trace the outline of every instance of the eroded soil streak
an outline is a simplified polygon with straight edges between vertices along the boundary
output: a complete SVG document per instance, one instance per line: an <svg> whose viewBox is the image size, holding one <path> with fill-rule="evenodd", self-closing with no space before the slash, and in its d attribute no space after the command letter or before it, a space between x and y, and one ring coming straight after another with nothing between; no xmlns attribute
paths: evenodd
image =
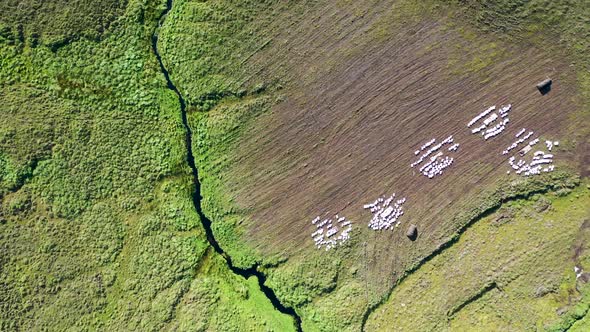
<svg viewBox="0 0 590 332"><path fill-rule="evenodd" d="M263 272L258 270L258 263L247 269L240 268L233 265L231 258L220 246L213 234L211 227L211 220L206 216L202 210L201 203L202 198L201 193L201 188L192 148L192 131L188 122L186 110L186 102L177 88L172 81L166 68L163 63L157 46L158 40L158 29L162 24L166 16L172 7L172 0L167 0L166 7L158 19L158 27L155 28L151 38L152 46L153 51L158 61L161 70L167 82L167 87L177 95L180 105L182 121L186 131L185 142L187 150L187 161L192 172L193 179L195 186L195 190L192 195L194 207L199 216L205 230L207 239L212 248L225 259L230 270L234 273L247 279L253 276L257 278L259 286L262 291L276 309L282 313L293 317L296 330L301 332L301 319L297 314L293 308L285 306L281 303L272 289L265 285L266 277Z"/></svg>

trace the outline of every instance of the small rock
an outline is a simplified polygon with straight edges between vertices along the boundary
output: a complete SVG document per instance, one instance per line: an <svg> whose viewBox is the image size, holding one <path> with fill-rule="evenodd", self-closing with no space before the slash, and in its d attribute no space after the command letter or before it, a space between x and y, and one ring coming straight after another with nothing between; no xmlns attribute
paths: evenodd
<svg viewBox="0 0 590 332"><path fill-rule="evenodd" d="M544 80L536 85L537 88L542 95L544 95L546 94L551 90L552 80L548 78L549 79Z"/></svg>
<svg viewBox="0 0 590 332"><path fill-rule="evenodd" d="M416 225L412 224L413 225L410 225L407 231L406 235L411 241L415 241L417 237L418 233L418 230Z"/></svg>

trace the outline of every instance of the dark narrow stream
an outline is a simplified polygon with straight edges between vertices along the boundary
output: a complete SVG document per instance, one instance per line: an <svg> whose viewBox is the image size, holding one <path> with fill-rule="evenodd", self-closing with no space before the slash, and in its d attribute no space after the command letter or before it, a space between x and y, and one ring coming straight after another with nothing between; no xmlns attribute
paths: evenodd
<svg viewBox="0 0 590 332"><path fill-rule="evenodd" d="M158 20L158 25L154 30L151 39L153 51L158 61L161 70L167 82L167 87L175 93L179 99L182 121L186 131L185 142L187 149L187 161L191 169L195 186L195 190L192 196L195 209L201 220L205 230L207 239L212 248L225 259L229 268L232 272L245 278L256 277L260 288L265 295L276 309L284 314L290 315L294 320L296 330L301 332L301 319L297 314L293 308L285 306L281 303L272 289L265 285L266 277L262 272L258 270L258 264L246 269L239 268L233 265L231 258L220 246L213 234L211 227L211 220L203 213L201 205L201 188L192 148L192 131L188 122L186 110L186 102L177 88L172 81L166 68L163 63L157 46L158 40L158 29L162 24L166 16L172 7L172 0L167 0L166 9L160 16Z"/></svg>

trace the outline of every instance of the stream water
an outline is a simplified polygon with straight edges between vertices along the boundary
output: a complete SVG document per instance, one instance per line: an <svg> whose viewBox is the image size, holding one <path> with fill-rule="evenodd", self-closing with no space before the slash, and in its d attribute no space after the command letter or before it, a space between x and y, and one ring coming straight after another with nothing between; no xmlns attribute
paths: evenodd
<svg viewBox="0 0 590 332"><path fill-rule="evenodd" d="M211 220L203 213L201 205L201 188L192 148L192 131L187 119L186 102L177 88L172 81L167 70L162 61L161 55L158 50L158 29L162 24L172 7L172 0L167 0L166 10L161 15L158 21L159 26L154 29L151 40L152 44L152 48L167 83L167 87L177 95L179 101L182 120L186 132L185 141L187 152L187 161L192 172L193 180L195 184L195 190L192 195L193 202L195 209L201 220L206 233L207 240L213 249L225 259L228 267L232 272L245 278L256 277L260 288L265 295L276 309L284 314L290 315L294 320L295 327L297 331L301 331L301 320L293 308L285 306L281 303L272 289L265 285L266 277L262 272L258 270L258 264L246 269L234 266L230 257L221 247L215 238L212 231L211 224Z"/></svg>

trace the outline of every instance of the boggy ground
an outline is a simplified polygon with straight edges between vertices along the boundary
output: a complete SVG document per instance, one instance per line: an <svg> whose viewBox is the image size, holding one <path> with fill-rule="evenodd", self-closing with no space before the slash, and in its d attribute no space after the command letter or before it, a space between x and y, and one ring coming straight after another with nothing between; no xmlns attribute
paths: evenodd
<svg viewBox="0 0 590 332"><path fill-rule="evenodd" d="M246 265L263 260L268 266L269 282L283 301L297 307L304 320L304 329L358 329L366 310L381 301L404 273L429 256L489 209L516 195L548 190L551 183L569 184L564 173L530 182L506 173L510 166L500 152L514 140L514 134L523 126L546 138L561 141L555 152L558 169L579 172L586 114L583 107L585 86L580 84L574 54L567 51L550 31L540 32L538 27L525 26L518 39L511 33L483 32L458 12L464 9L451 4L374 1L369 4L338 1L280 3L234 5L220 1L208 4L177 0L169 25L164 27L162 38L171 75L193 108L192 118L204 193L203 207L212 220L216 236L236 262ZM461 145L454 165L433 181L414 173L410 166L414 150L431 138L444 139L451 134ZM311 237L313 217L326 213L343 215L356 222L351 241L345 247L329 252L315 250ZM391 192L408 198L400 230L371 233L366 226L371 214L361 209L362 205ZM465 128L468 121L488 106L513 103L509 126L503 134L486 142ZM541 96L533 84L549 76L556 82L548 95ZM407 241L404 230L411 222L418 225L420 234L416 242ZM215 70L202 66L217 61ZM220 8L232 8L223 15Z"/></svg>

